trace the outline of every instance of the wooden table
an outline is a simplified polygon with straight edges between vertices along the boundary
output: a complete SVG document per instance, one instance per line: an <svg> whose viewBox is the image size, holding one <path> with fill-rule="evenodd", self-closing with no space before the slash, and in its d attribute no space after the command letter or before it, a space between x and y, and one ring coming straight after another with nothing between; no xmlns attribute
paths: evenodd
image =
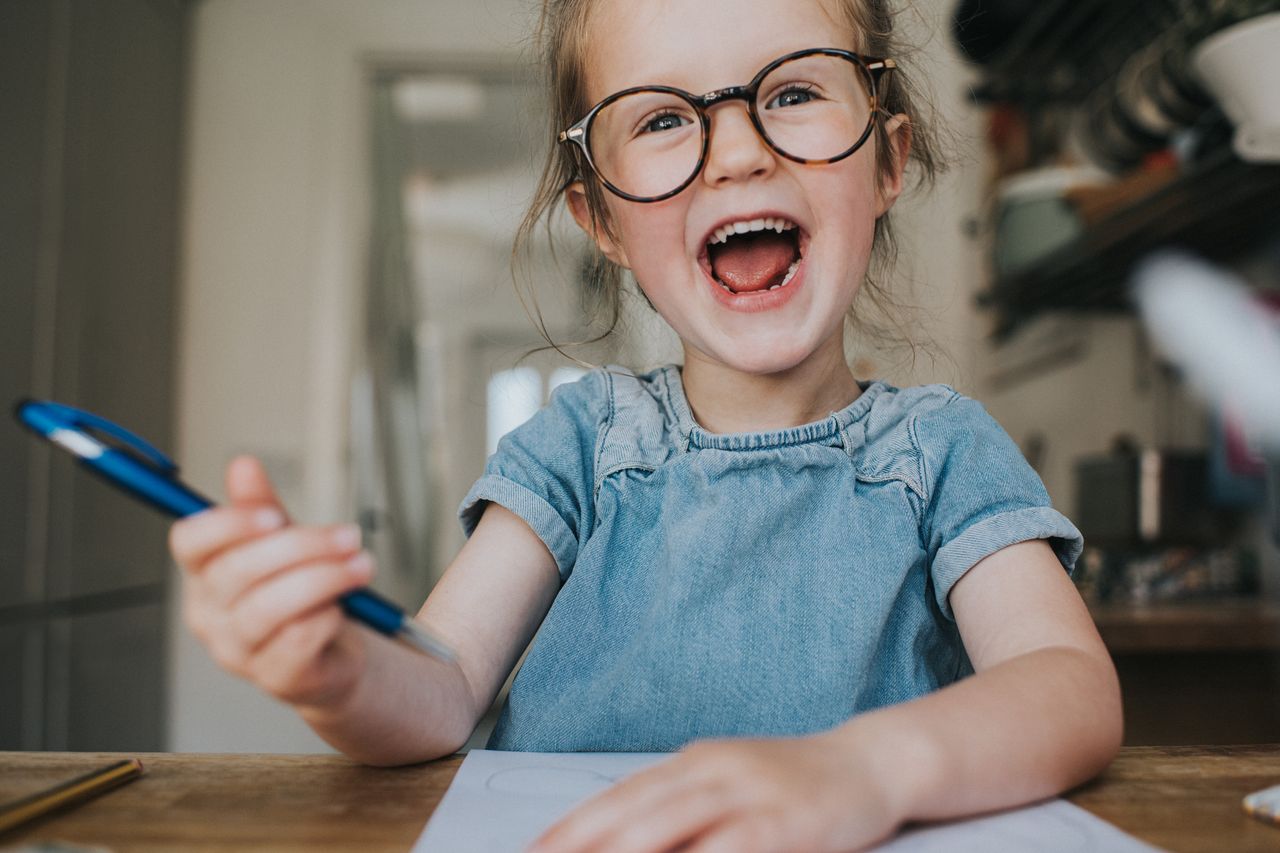
<svg viewBox="0 0 1280 853"><path fill-rule="evenodd" d="M55 839L107 847L115 851L237 850L326 851L408 851L458 768L460 756L408 768L379 769L360 766L334 756L153 754L141 756L147 775L70 811L1 837L0 845ZM1071 801L1140 838L1173 851L1275 851L1280 849L1280 831L1242 814L1239 800L1248 792L1280 782L1280 745L1228 747L1127 747L1102 777L1067 795ZM0 752L0 801L6 801L122 757L116 754Z"/></svg>
<svg viewBox="0 0 1280 853"><path fill-rule="evenodd" d="M1089 609L1101 636L1112 654L1200 652L1280 652L1280 603L1256 598L1226 598L1157 603L1146 605L1124 604L1092 604Z"/></svg>

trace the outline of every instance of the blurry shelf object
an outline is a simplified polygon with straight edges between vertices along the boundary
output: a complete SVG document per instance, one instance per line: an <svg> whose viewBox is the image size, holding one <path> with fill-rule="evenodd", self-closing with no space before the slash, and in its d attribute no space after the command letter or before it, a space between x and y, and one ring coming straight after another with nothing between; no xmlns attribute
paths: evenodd
<svg viewBox="0 0 1280 853"><path fill-rule="evenodd" d="M1023 4L1022 23L985 62L985 78L972 94L977 101L1044 105L1049 103L1079 101L1103 81L1115 76L1123 61L1184 15L1182 0L1133 0L1119 3L1112 0L1049 0ZM957 28L962 33L970 27L982 27L986 3L973 3L978 12ZM1016 3L1006 2L1010 16Z"/></svg>
<svg viewBox="0 0 1280 853"><path fill-rule="evenodd" d="M1280 236L1280 165L1254 165L1242 163L1226 149L1130 205L1098 219L1073 241L1043 258L1030 268L996 280L990 290L978 297L981 304L996 308L999 314L994 334L999 339L1006 339L1021 322L1045 310L1118 311L1128 310L1127 281L1134 264L1155 247L1177 245L1215 260L1225 260L1251 248L1266 238Z"/></svg>
<svg viewBox="0 0 1280 853"><path fill-rule="evenodd" d="M1142 606L1114 604L1091 606L1090 611L1107 648L1113 655L1206 652L1263 652L1280 651L1280 604L1256 599L1210 599L1178 603L1165 603Z"/></svg>

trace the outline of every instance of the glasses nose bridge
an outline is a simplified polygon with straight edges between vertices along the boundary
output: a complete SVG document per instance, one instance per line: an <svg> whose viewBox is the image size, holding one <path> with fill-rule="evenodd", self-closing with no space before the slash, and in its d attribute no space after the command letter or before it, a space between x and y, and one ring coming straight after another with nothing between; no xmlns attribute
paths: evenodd
<svg viewBox="0 0 1280 853"><path fill-rule="evenodd" d="M718 104L734 100L741 100L749 105L754 96L754 87L748 86L733 86L717 89L707 93L695 99L705 111Z"/></svg>
<svg viewBox="0 0 1280 853"><path fill-rule="evenodd" d="M754 104L756 93L755 87L749 84L720 88L694 98L699 107L705 120L708 134L712 132L713 122L711 116L712 108L735 101L742 101L745 115L753 127L760 133L756 123Z"/></svg>
<svg viewBox="0 0 1280 853"><path fill-rule="evenodd" d="M720 88L707 93L695 99L699 105L709 131L712 123L711 118L711 111L714 107L736 101L742 101L745 111L754 125L753 104L755 93L754 87L747 85L739 85Z"/></svg>

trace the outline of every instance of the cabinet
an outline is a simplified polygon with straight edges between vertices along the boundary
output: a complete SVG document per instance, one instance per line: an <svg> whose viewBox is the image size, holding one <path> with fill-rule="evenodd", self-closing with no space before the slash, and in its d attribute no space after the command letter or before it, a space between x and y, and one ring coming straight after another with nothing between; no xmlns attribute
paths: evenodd
<svg viewBox="0 0 1280 853"><path fill-rule="evenodd" d="M0 4L0 81L0 242L0 402L6 412L20 396L51 398L119 419L166 448L173 436L174 330L187 6L172 0L13 0ZM157 750L164 747L164 629L168 591L165 521L79 470L71 459L31 437L6 415L0 441L0 749Z"/></svg>
<svg viewBox="0 0 1280 853"><path fill-rule="evenodd" d="M1024 322L1044 312L1112 312L1128 310L1128 277L1137 261L1154 249L1173 244L1227 264L1280 236L1280 207L1273 202L1280 187L1280 163L1244 163L1230 150L1231 125L1198 79L1192 58L1198 45L1222 29L1280 9L1278 0L1142 0L1121 4L1098 0L1057 0L1036 4L970 1L961 3L954 23L958 40L983 63L983 77L973 96L993 109L991 132L1001 178L1087 160L1114 172L1114 185L1065 191L1064 197L1081 221L1080 233L1025 267L997 272L980 302L996 311L995 337L1007 340Z"/></svg>

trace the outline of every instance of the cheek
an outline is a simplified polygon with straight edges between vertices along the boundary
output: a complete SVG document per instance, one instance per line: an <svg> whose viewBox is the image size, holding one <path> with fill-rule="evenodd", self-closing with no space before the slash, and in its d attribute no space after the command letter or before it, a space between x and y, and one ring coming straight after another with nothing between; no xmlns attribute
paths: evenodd
<svg viewBox="0 0 1280 853"><path fill-rule="evenodd" d="M855 289L861 286L870 267L875 237L876 211L873 200L860 199L848 212L850 223L845 251L845 261L848 266L848 283Z"/></svg>
<svg viewBox="0 0 1280 853"><path fill-rule="evenodd" d="M870 249L880 205L874 182L874 171L865 164L858 164L858 168L851 169L830 179L821 190L822 208L818 212L820 218L838 223L839 230L855 249Z"/></svg>
<svg viewBox="0 0 1280 853"><path fill-rule="evenodd" d="M810 254L810 269L816 280L826 281L851 300L861 286L870 267L877 215L877 201L873 183L873 171L863 163L849 163L850 168L831 170L807 185L808 195L816 221L819 225L821 240L814 243L820 248Z"/></svg>
<svg viewBox="0 0 1280 853"><path fill-rule="evenodd" d="M688 256L685 237L686 209L672 201L647 204L629 203L626 209L617 209L614 213L620 243L629 261L630 268L638 280L646 285L659 284L663 278L682 265L687 266Z"/></svg>

